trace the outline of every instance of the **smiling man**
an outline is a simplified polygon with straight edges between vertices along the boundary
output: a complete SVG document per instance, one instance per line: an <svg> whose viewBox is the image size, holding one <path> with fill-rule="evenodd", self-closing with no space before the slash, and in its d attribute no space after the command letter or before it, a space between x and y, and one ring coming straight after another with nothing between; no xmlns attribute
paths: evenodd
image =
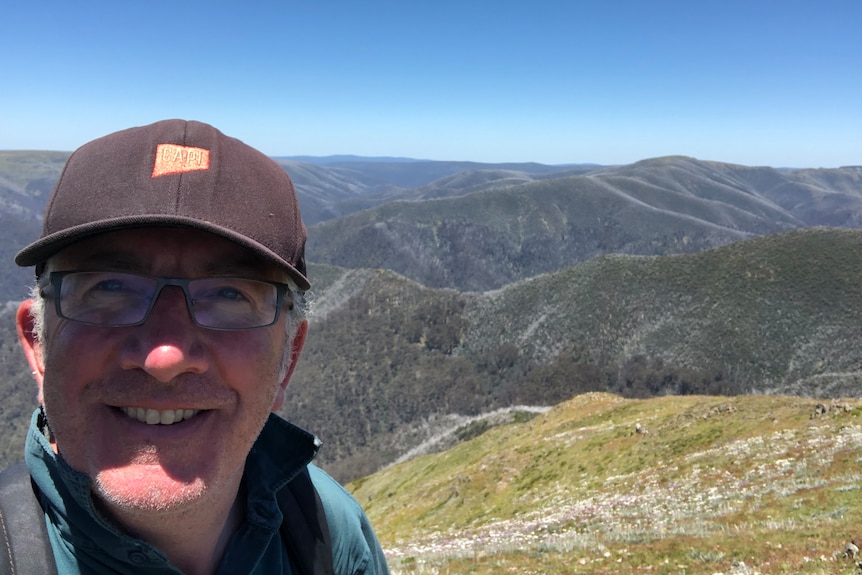
<svg viewBox="0 0 862 575"><path fill-rule="evenodd" d="M309 288L304 259L305 233L292 183L282 168L261 153L204 123L171 120L112 134L81 146L69 159L46 209L42 237L15 256L19 266L37 266L33 298L21 304L17 316L19 337L38 384L40 406L34 414L24 456L38 506L32 508L46 523L50 553L59 573L246 574L388 573L383 554L362 510L348 493L312 463L319 440L271 413L279 408L306 336L303 293ZM25 559L13 549L9 555L22 572Z"/></svg>

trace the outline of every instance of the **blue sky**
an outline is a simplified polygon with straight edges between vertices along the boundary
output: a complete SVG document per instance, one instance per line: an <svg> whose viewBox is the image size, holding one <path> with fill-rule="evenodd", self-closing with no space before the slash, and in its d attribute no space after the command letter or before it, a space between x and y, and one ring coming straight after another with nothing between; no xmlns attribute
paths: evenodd
<svg viewBox="0 0 862 575"><path fill-rule="evenodd" d="M37 0L4 5L0 55L0 149L71 149L104 133L169 117L204 120L273 156L349 154L451 160L621 164L671 154L750 165L829 167L862 163L862 0L593 1L419 0L282 0L278 2L125 2Z"/></svg>

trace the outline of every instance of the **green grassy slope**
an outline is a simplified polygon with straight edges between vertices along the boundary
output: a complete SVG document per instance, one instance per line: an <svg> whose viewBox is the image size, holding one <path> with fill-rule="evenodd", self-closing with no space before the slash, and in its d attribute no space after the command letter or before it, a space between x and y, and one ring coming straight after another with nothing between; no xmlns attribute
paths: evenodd
<svg viewBox="0 0 862 575"><path fill-rule="evenodd" d="M727 573L742 562L758 573L853 573L853 566L835 555L859 531L862 446L862 403L855 400L827 402L779 396L715 397L696 396L625 400L611 394L581 395L528 422L497 427L444 453L421 457L388 468L349 486L368 512L396 573Z"/></svg>

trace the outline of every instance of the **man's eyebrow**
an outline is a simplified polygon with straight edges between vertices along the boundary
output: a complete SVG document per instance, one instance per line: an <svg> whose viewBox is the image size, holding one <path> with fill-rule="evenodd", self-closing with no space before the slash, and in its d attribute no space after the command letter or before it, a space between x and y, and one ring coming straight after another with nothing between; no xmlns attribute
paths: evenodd
<svg viewBox="0 0 862 575"><path fill-rule="evenodd" d="M200 270L204 275L251 276L261 275L265 266L262 262L258 261L251 262L246 260L240 261L224 261L212 262L206 265L201 266Z"/></svg>
<svg viewBox="0 0 862 575"><path fill-rule="evenodd" d="M101 250L89 254L77 260L76 267L83 270L90 269L107 269L117 271L142 272L146 263L141 261L128 252L113 250Z"/></svg>
<svg viewBox="0 0 862 575"><path fill-rule="evenodd" d="M142 259L131 252L120 250L106 249L91 253L79 260L76 267L80 269L103 269L145 274L151 273L148 261ZM266 264L256 259L241 258L236 260L228 259L221 259L208 262L196 262L191 266L193 275L208 276L235 276L250 277L261 275L262 270L266 268Z"/></svg>

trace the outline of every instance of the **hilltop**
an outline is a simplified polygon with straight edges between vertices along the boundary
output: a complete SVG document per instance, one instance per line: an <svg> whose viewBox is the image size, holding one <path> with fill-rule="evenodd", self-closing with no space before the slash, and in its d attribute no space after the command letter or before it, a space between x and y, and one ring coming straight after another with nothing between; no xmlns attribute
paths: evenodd
<svg viewBox="0 0 862 575"><path fill-rule="evenodd" d="M862 447L862 402L855 400L830 401L773 396L719 397L694 396L628 400L602 392L581 395L527 421L498 426L444 453L419 457L387 468L348 486L365 508L386 551L394 573L521 573L568 574L700 573L853 574L853 563L840 557L846 543L859 532L862 509L859 504L859 454Z"/></svg>

